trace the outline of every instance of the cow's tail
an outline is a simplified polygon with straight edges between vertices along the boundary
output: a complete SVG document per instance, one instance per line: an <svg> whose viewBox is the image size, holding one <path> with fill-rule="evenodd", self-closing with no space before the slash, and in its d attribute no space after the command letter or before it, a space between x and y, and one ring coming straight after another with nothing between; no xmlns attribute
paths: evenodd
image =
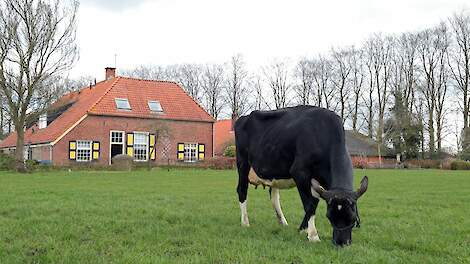
<svg viewBox="0 0 470 264"><path fill-rule="evenodd" d="M270 201L272 197L272 189L273 188L269 187L269 197Z"/></svg>

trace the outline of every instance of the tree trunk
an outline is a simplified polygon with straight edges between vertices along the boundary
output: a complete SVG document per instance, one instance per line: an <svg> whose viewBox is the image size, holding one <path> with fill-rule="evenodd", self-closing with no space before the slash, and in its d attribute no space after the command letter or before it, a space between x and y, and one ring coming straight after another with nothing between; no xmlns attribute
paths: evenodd
<svg viewBox="0 0 470 264"><path fill-rule="evenodd" d="M464 125L463 129L464 129L469 126L468 118L469 116L469 110L467 102L468 101L467 97L467 93L466 92L462 93L464 94L464 104L463 109L464 121Z"/></svg>
<svg viewBox="0 0 470 264"><path fill-rule="evenodd" d="M383 143L383 139L384 121L384 113L381 111L380 110L378 123L377 136L377 142L381 144Z"/></svg>
<svg viewBox="0 0 470 264"><path fill-rule="evenodd" d="M434 118L432 109L431 111L430 109L428 116L428 126L429 140L428 144L429 148L429 152L430 158L432 158L435 152L435 140L434 131L433 118Z"/></svg>
<svg viewBox="0 0 470 264"><path fill-rule="evenodd" d="M23 127L25 127L20 125L16 126L15 124L15 129L17 134L16 147L15 153L16 163L16 170L23 173L26 172L26 167L24 161L24 132Z"/></svg>
<svg viewBox="0 0 470 264"><path fill-rule="evenodd" d="M437 138L437 153L440 154L442 150L442 127L439 121L437 124L436 136Z"/></svg>
<svg viewBox="0 0 470 264"><path fill-rule="evenodd" d="M2 105L0 105L0 137L3 137L4 133L4 114L3 107L3 102L1 102L0 103L2 103Z"/></svg>
<svg viewBox="0 0 470 264"><path fill-rule="evenodd" d="M360 95L356 94L355 101L354 109L353 120L353 131L357 132L358 131L357 128L358 110L358 106L359 96Z"/></svg>

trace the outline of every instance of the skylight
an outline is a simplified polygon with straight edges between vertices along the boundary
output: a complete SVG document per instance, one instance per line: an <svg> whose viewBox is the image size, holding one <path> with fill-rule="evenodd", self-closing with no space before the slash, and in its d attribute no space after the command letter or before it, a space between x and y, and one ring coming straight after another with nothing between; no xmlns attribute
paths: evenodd
<svg viewBox="0 0 470 264"><path fill-rule="evenodd" d="M153 112L163 112L163 110L160 103L157 101L148 101L148 103L149 109Z"/></svg>
<svg viewBox="0 0 470 264"><path fill-rule="evenodd" d="M122 98L115 98L115 101L117 109L126 110L131 110L131 109L128 99Z"/></svg>

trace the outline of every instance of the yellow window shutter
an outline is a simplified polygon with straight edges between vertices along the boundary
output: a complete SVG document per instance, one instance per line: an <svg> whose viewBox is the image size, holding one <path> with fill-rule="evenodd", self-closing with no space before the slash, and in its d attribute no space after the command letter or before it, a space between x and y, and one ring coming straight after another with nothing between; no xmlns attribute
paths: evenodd
<svg viewBox="0 0 470 264"><path fill-rule="evenodd" d="M76 158L76 141L69 141L69 159L71 160L75 160Z"/></svg>
<svg viewBox="0 0 470 264"><path fill-rule="evenodd" d="M205 158L205 144L199 143L198 146L198 159L200 160L204 160Z"/></svg>
<svg viewBox="0 0 470 264"><path fill-rule="evenodd" d="M133 138L133 133L127 133L127 155L129 156L133 156L134 152L133 151L133 142L134 136Z"/></svg>
<svg viewBox="0 0 470 264"><path fill-rule="evenodd" d="M151 160L155 160L156 154L155 156L155 151L153 147L150 147L149 154L150 152L150 158Z"/></svg>
<svg viewBox="0 0 470 264"><path fill-rule="evenodd" d="M133 156L133 147L131 146L130 148L128 145L127 150L127 155L132 156Z"/></svg>
<svg viewBox="0 0 470 264"><path fill-rule="evenodd" d="M94 141L93 143L93 147L92 149L93 153L92 158L93 160L97 160L99 159L100 151L100 142L98 141Z"/></svg>
<svg viewBox="0 0 470 264"><path fill-rule="evenodd" d="M133 133L128 133L127 136L127 145L133 145Z"/></svg>
<svg viewBox="0 0 470 264"><path fill-rule="evenodd" d="M179 161L183 161L184 159L184 143L178 143L177 154L177 158Z"/></svg>
<svg viewBox="0 0 470 264"><path fill-rule="evenodd" d="M156 148L154 151L155 143L156 143L155 138L155 134L149 134L149 154L150 160L155 160L156 154Z"/></svg>

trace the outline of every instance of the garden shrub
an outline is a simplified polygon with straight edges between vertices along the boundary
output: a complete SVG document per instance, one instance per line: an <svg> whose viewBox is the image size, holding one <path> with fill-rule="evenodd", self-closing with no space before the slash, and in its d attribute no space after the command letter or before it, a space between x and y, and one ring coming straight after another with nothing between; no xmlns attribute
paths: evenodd
<svg viewBox="0 0 470 264"><path fill-rule="evenodd" d="M356 159L352 159L352 164L354 168L364 169L369 167L367 161L365 160Z"/></svg>
<svg viewBox="0 0 470 264"><path fill-rule="evenodd" d="M228 157L235 157L236 155L236 147L234 145L230 145L225 148L223 156Z"/></svg>
<svg viewBox="0 0 470 264"><path fill-rule="evenodd" d="M440 169L441 167L441 160L423 159L420 160L416 159L412 159L410 160L406 160L405 163L406 163L405 167L412 168L417 168L415 167L426 169Z"/></svg>
<svg viewBox="0 0 470 264"><path fill-rule="evenodd" d="M470 170L470 161L456 160L455 160L451 162L451 169L454 170Z"/></svg>
<svg viewBox="0 0 470 264"><path fill-rule="evenodd" d="M15 158L14 156L2 153L0 153L0 170L13 170L15 167Z"/></svg>

